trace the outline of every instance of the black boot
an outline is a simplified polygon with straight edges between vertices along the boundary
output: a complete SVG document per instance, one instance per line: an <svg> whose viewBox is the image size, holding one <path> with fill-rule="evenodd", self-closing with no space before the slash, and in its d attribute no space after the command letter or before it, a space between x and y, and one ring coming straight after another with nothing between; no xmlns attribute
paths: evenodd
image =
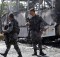
<svg viewBox="0 0 60 57"><path fill-rule="evenodd" d="M5 57L8 55L1 53L0 54Z"/></svg>
<svg viewBox="0 0 60 57"><path fill-rule="evenodd" d="M17 57L22 57L22 55L20 55Z"/></svg>
<svg viewBox="0 0 60 57"><path fill-rule="evenodd" d="M38 51L34 52L35 53L31 55L33 56L37 56L37 52Z"/></svg>
<svg viewBox="0 0 60 57"><path fill-rule="evenodd" d="M43 55L47 55L42 52L40 52L40 55L45 56Z"/></svg>
<svg viewBox="0 0 60 57"><path fill-rule="evenodd" d="M34 54L31 55L33 56L37 56L37 47L35 43L33 46L34 50Z"/></svg>
<svg viewBox="0 0 60 57"><path fill-rule="evenodd" d="M32 56L37 56L37 54L32 54Z"/></svg>

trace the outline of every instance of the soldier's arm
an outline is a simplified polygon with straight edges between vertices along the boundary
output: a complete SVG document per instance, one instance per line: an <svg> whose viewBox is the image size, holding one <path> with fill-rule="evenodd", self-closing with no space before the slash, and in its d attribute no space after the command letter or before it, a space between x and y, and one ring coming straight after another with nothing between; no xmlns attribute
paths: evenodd
<svg viewBox="0 0 60 57"><path fill-rule="evenodd" d="M8 29L7 28L6 32L9 33L13 30L13 23L10 23Z"/></svg>
<svg viewBox="0 0 60 57"><path fill-rule="evenodd" d="M39 18L40 26L40 30L43 31L44 30L44 26L45 26L43 18L40 16Z"/></svg>

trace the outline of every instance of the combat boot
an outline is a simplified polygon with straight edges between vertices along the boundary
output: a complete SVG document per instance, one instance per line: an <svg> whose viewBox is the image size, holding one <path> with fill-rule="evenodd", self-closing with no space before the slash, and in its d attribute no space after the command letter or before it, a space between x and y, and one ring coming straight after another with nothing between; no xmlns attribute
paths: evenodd
<svg viewBox="0 0 60 57"><path fill-rule="evenodd" d="M20 55L17 57L22 57L22 55Z"/></svg>
<svg viewBox="0 0 60 57"><path fill-rule="evenodd" d="M6 54L0 53L2 56L7 57L7 55Z"/></svg>
<svg viewBox="0 0 60 57"><path fill-rule="evenodd" d="M37 56L37 52L38 51L34 52L35 53L31 55L33 56Z"/></svg>
<svg viewBox="0 0 60 57"><path fill-rule="evenodd" d="M42 51L39 55L43 55L42 56L46 55L46 53L45 55Z"/></svg>

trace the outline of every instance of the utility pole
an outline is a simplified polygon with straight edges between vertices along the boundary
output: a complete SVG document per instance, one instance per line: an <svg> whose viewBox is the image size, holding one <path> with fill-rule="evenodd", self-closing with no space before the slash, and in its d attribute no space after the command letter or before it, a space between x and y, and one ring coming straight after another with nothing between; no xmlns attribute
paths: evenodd
<svg viewBox="0 0 60 57"><path fill-rule="evenodd" d="M39 16L41 16L41 11L40 13L41 8L40 10L40 5L42 4L43 0L39 0L39 7L38 12L39 10Z"/></svg>
<svg viewBox="0 0 60 57"><path fill-rule="evenodd" d="M0 11L0 25L1 23L1 9ZM0 34L1 32L1 24L0 26Z"/></svg>
<svg viewBox="0 0 60 57"><path fill-rule="evenodd" d="M31 0L28 0L27 3L28 4L27 7L25 17L26 19L28 17L28 13L29 7L29 1Z"/></svg>
<svg viewBox="0 0 60 57"><path fill-rule="evenodd" d="M1 10L0 14L1 12L0 17L0 34L2 31L2 23L1 19L3 10L3 4L4 0L1 0L2 4L1 5Z"/></svg>
<svg viewBox="0 0 60 57"><path fill-rule="evenodd" d="M19 11L19 0L16 0L16 4L17 12Z"/></svg>

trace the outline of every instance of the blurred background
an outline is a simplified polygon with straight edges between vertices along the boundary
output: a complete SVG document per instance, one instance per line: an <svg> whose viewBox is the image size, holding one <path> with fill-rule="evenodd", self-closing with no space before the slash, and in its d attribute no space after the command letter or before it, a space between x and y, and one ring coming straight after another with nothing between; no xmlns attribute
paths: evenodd
<svg viewBox="0 0 60 57"><path fill-rule="evenodd" d="M42 16L44 21L48 24L46 27L50 27L44 32L43 33L42 37L50 37L51 39L51 37L55 39L57 35L57 38L59 38L60 32L60 18L59 20L60 16L60 8L59 3L60 5L60 0L56 1L58 0L0 0L0 32L2 32L4 25L8 23L8 15L11 13L13 13L15 17L19 23L20 28L20 32L19 37L23 37L23 38L28 36L29 29L26 25L25 27L26 20L28 17L29 13L29 9L31 8L35 8L36 12L39 16Z"/></svg>

